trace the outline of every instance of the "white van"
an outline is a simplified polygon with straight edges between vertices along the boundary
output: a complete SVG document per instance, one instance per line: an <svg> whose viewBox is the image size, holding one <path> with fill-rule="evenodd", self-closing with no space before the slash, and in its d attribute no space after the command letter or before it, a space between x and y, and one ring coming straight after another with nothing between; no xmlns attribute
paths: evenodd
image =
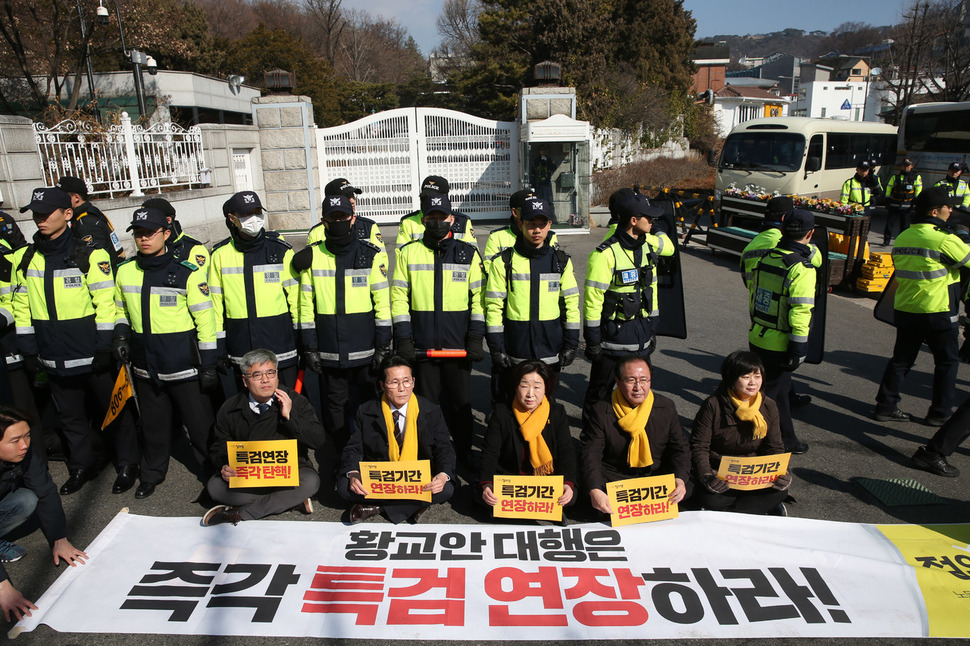
<svg viewBox="0 0 970 646"><path fill-rule="evenodd" d="M732 184L740 190L749 185L761 187L768 193L839 199L843 183L853 175L859 162L875 160L877 167L891 166L896 156L897 128L886 124L800 117L772 117L747 121L735 127L726 139L719 161L715 186L718 200Z"/></svg>

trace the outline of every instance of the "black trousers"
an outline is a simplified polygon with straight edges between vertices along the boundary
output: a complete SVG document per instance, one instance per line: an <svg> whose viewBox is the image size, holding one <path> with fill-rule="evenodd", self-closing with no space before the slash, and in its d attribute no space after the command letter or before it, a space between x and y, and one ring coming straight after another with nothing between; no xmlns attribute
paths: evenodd
<svg viewBox="0 0 970 646"><path fill-rule="evenodd" d="M934 371L932 391L932 401L927 415L940 418L948 417L952 411L955 399L955 385L959 367L959 341L957 328L942 330L927 330L916 327L897 327L897 332L893 355L886 366L876 398L876 412L889 412L896 409L901 398L899 393L902 381L915 363L923 342L927 344L934 357Z"/></svg>
<svg viewBox="0 0 970 646"><path fill-rule="evenodd" d="M762 392L765 397L769 397L776 403L779 415L779 423L784 446L786 450L794 448L799 442L794 430L790 407L789 392L792 387L792 372L784 370L781 366L787 356L787 352L766 350L749 343L750 351L758 355L765 367L765 371Z"/></svg>
<svg viewBox="0 0 970 646"><path fill-rule="evenodd" d="M414 500L392 500L370 499L354 492L350 489L349 478L344 474L340 474L337 479L336 488L338 493L343 499L355 504L372 505L378 505L382 508L389 521L393 523L399 523L409 518L417 511L432 504L440 504L446 502L453 496L455 488L452 480L446 482L441 492L432 495L431 503Z"/></svg>
<svg viewBox="0 0 970 646"><path fill-rule="evenodd" d="M947 421L934 435L927 444L927 448L933 452L945 456L951 455L970 435L970 397L957 408L957 409Z"/></svg>
<svg viewBox="0 0 970 646"><path fill-rule="evenodd" d="M140 478L143 483L158 484L164 481L169 465L173 433L173 408L177 411L180 419L187 429L194 454L205 470L210 469L208 456L214 418L210 398L201 391L198 379L159 385L147 379L135 378L135 387L141 411L143 447Z"/></svg>
<svg viewBox="0 0 970 646"><path fill-rule="evenodd" d="M472 411L470 400L470 383L471 361L467 359L440 359L420 360L415 363L415 393L439 405L451 435L458 457L469 456L473 445L474 431Z"/></svg>
<svg viewBox="0 0 970 646"><path fill-rule="evenodd" d="M376 383L370 369L370 363L366 365L343 369L337 368L325 368L320 375L320 397L323 410L323 419L328 437L333 439L333 445L338 455L348 440L356 409L363 403L376 397Z"/></svg>
<svg viewBox="0 0 970 646"><path fill-rule="evenodd" d="M85 403L87 398L94 401L102 419L92 420L99 428L108 405L116 376L106 372L98 374L91 373L71 376L50 376L51 391L59 410L69 454L67 463L70 470L94 467L97 461L95 447L97 431L92 428L92 421L88 417ZM128 403L105 431L105 439L113 446L116 467L138 464L140 457L133 405Z"/></svg>
<svg viewBox="0 0 970 646"><path fill-rule="evenodd" d="M320 479L316 471L309 466L301 465L298 470L300 484L295 487L259 487L230 489L227 482L217 473L209 478L206 485L208 493L216 501L222 504L239 507L239 512L243 520L255 520L284 512L298 505L307 499L316 495L320 485Z"/></svg>
<svg viewBox="0 0 970 646"><path fill-rule="evenodd" d="M722 494L713 494L702 485L698 484L695 489L695 495L699 500L700 506L706 509L716 511L724 511L760 515L764 515L775 508L787 498L789 491L780 491L771 487L764 489L749 491L729 490Z"/></svg>
<svg viewBox="0 0 970 646"><path fill-rule="evenodd" d="M887 217L884 232L884 238L888 240L894 236L892 232L894 223L898 223L896 230L897 235L910 226L910 215L911 209L908 205L904 207L896 205L889 205L887 208Z"/></svg>

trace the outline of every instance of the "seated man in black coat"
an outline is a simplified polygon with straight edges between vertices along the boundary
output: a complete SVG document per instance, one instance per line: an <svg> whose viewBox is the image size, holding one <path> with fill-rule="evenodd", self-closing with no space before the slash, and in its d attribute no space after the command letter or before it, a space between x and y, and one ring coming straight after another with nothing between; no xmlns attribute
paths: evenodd
<svg viewBox="0 0 970 646"><path fill-rule="evenodd" d="M336 490L345 499L354 504L350 511L350 523L357 523L383 512L391 522L397 523L409 518L415 523L431 505L448 501L454 493L456 455L441 410L436 404L413 394L415 381L410 363L400 356L390 356L382 364L380 384L383 397L365 403L358 409L351 436L343 451ZM366 492L360 478L359 461L393 461L430 460L433 479L423 489L432 493L431 503L414 500L380 500L380 506L372 504L373 499L365 499Z"/></svg>
<svg viewBox="0 0 970 646"><path fill-rule="evenodd" d="M643 358L629 357L617 363L614 374L616 384L611 401L598 401L586 419L581 436L581 470L594 508L606 514L612 514L605 483L632 478L670 474L675 475L675 487L668 500L677 504L687 497L691 460L688 440L681 426L673 401L651 391L651 369Z"/></svg>
<svg viewBox="0 0 970 646"><path fill-rule="evenodd" d="M73 546L66 537L67 524L59 495L44 462L36 456L31 448L29 424L23 413L10 406L0 406L0 563L19 561L26 553L25 548L3 539L6 535L22 525L35 514L52 549L54 564L58 565L62 559L73 567L87 559L87 555ZM0 606L7 621L18 620L31 615L31 610L38 608L23 596L12 584L4 567L0 564Z"/></svg>
<svg viewBox="0 0 970 646"><path fill-rule="evenodd" d="M202 524L207 526L231 522L234 526L241 520L254 520L295 508L306 514L312 513L311 499L320 487L320 480L309 459L308 448L318 449L324 445L324 431L309 401L297 392L279 384L277 356L269 350L260 349L247 352L242 359L242 379L246 390L228 399L217 412L210 454L213 465L222 465L219 473L211 477L207 484L207 489L212 498L222 504L212 508L203 517ZM298 443L299 485L295 487L264 487L228 488L229 479L237 475L236 470L229 466L227 442L281 440L296 439Z"/></svg>

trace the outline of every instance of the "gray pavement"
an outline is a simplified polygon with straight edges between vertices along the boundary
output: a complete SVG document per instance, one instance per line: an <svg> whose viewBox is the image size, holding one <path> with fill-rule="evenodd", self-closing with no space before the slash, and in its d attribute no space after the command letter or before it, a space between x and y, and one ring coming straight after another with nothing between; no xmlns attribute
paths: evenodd
<svg viewBox="0 0 970 646"><path fill-rule="evenodd" d="M811 445L808 454L792 457L794 504L789 505L790 516L860 523L957 523L970 521L970 497L966 483L970 475L970 447L960 448L950 461L965 473L958 479L943 478L909 467L909 457L935 430L918 423L877 423L869 419L878 382L893 344L894 330L872 318L873 298L843 291L829 294L825 361L820 365L803 365L795 374L796 389L813 397L811 405L795 411L796 433ZM681 251L689 329L687 340L661 338L655 357L653 387L674 400L687 430L701 402L716 388L721 358L735 349L746 347L747 299L734 258L716 254L694 241ZM166 481L149 500L134 500L132 493L111 495L112 473L107 472L64 501L72 542L79 547L87 546L119 510L126 507L133 513L160 516L201 516L206 506L199 499L203 484L179 461L189 452L182 442ZM59 634L44 626L20 636L16 642L28 644L298 644L310 640L291 639ZM853 478L913 478L947 500L946 504L921 507L884 507L854 482ZM27 597L36 600L61 571L52 567L50 553L40 531L18 541L29 550L26 558L7 567L12 579ZM923 416L929 404L933 358L925 350L903 385L902 410ZM579 435L580 408L590 364L581 356L564 374L556 397L567 405L575 437ZM466 496L458 495L453 504L434 508L423 518L430 523L485 523ZM582 281L589 252L602 240L605 229L595 229L588 234L560 236L561 245L572 255L578 280ZM321 495L310 518L291 512L280 518L297 522L340 522L345 508L333 494ZM482 431L488 404L488 359L473 373L473 402ZM970 392L970 367L961 365L958 385L959 401ZM830 643L909 643L917 640L826 640ZM50 465L56 484L67 479L63 462ZM881 234L869 236L873 251L881 250ZM477 233L483 247L487 231L497 227L481 226ZM393 240L394 228L384 226L385 240ZM725 643L777 643L769 639ZM881 221L872 227L881 232Z"/></svg>

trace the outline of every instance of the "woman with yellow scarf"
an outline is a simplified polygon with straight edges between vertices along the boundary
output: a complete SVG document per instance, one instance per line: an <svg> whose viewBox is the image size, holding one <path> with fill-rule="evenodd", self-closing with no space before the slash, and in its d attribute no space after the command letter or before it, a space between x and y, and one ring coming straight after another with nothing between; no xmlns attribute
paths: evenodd
<svg viewBox="0 0 970 646"><path fill-rule="evenodd" d="M484 440L479 484L484 502L492 507L497 503L492 480L495 475L562 475L564 479L564 491L557 503L562 506L570 505L574 500L577 464L566 412L562 405L549 400L548 396L555 387L556 375L548 365L538 360L529 360L519 364L513 369L510 381L514 386L512 407L499 403L494 408Z"/></svg>
<svg viewBox="0 0 970 646"><path fill-rule="evenodd" d="M716 392L703 403L693 423L691 437L691 451L700 503L704 509L764 515L788 515L783 502L786 498L792 481L788 474L779 477L772 486L763 489L748 491L729 489L727 482L716 478L722 456L740 456L747 457L785 453L779 423L778 409L774 401L761 393L764 371L761 361L754 353L738 350L726 357L721 367L722 381Z"/></svg>

